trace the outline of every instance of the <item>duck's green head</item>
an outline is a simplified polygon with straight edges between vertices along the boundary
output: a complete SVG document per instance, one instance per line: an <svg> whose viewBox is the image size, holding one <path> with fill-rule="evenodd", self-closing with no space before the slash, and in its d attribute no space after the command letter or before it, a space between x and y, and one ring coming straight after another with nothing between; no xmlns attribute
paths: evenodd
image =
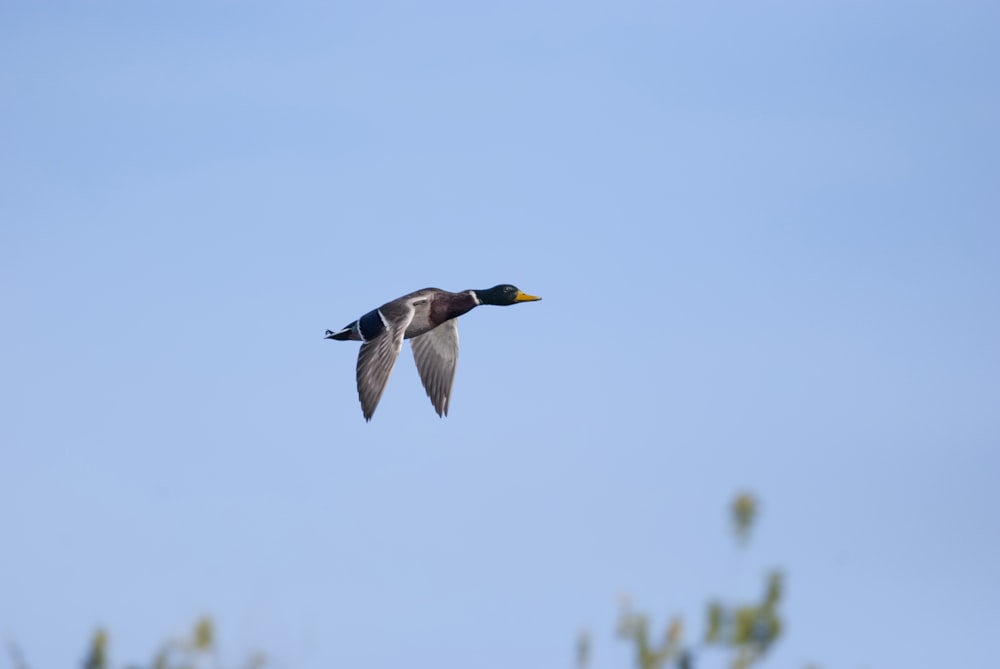
<svg viewBox="0 0 1000 669"><path fill-rule="evenodd" d="M530 295L523 292L515 286L507 284L501 284L489 289L473 291L481 304L486 304L500 306L505 306L514 304L519 302L536 301L542 298Z"/></svg>

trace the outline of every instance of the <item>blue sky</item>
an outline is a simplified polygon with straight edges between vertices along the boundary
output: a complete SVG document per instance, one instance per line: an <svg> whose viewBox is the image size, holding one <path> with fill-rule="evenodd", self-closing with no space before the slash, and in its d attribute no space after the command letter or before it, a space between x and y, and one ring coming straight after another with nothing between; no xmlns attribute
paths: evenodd
<svg viewBox="0 0 1000 669"><path fill-rule="evenodd" d="M3 3L0 10L0 284L5 326L0 329L0 529L0 637L18 641L32 667L74 666L95 626L110 627L116 664L147 661L163 638L183 633L203 613L214 615L229 665L261 648L281 667L569 667L578 630L593 631L595 669L632 666L628 647L613 636L621 594L662 622L681 614L696 637L708 598L757 598L766 568L787 570L786 633L765 666L845 668L993 665L1000 550L1000 104L996 2L578 3ZM354 388L355 344L324 341L321 335L391 298L422 287L481 288L503 281L544 297L541 303L478 310L461 319L462 350L449 418L436 417L405 350L371 425L363 421ZM725 505L741 489L754 490L764 506L750 550L737 552L727 532Z"/></svg>

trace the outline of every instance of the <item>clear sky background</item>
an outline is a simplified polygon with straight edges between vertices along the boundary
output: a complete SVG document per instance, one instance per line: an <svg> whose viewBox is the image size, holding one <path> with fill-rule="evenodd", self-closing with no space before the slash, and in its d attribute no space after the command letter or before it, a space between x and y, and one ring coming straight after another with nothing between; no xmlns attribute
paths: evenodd
<svg viewBox="0 0 1000 669"><path fill-rule="evenodd" d="M707 599L754 600L769 566L787 570L786 631L766 667L996 667L1000 547L1000 11L996 2L833 2L3 2L0 6L0 542L0 637L18 642L33 669L76 666L95 627L111 628L115 665L148 661L163 638L184 633L201 613L215 616L227 665L260 648L286 669L570 667L578 630L594 632L594 669L631 667L630 648L614 636L620 594L661 624L677 613L698 637ZM372 423L362 420L353 380L357 346L321 337L386 301L420 287L479 288L513 282L543 302L475 311L461 319L462 350L449 418L439 420L420 386L407 344ZM724 509L738 489L754 490L764 504L758 531L747 551L734 549Z"/></svg>

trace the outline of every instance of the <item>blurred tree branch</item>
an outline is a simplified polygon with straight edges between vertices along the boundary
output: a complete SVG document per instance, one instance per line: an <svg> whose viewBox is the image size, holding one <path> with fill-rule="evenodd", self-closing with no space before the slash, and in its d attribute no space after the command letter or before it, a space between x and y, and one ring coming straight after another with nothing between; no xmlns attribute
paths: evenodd
<svg viewBox="0 0 1000 669"><path fill-rule="evenodd" d="M190 635L182 638L166 641L154 657L150 665L129 665L128 669L219 669L223 667L217 651L215 628L212 619L206 616L197 620ZM82 669L110 669L109 652L110 642L108 633L103 629L99 629L93 634ZM255 652L241 666L245 669L264 669L269 663L265 655ZM24 669L23 664L14 666Z"/></svg>
<svg viewBox="0 0 1000 669"><path fill-rule="evenodd" d="M700 644L683 643L683 619L673 617L657 641L650 629L650 620L646 614L634 612L627 600L623 604L618 626L618 635L634 645L636 666L640 669L664 669L671 666L680 669L693 669L700 653L708 648L716 648L731 654L730 669L748 669L764 657L767 652L782 634L782 622L778 608L782 598L784 581L782 571L774 569L765 576L764 595L759 603L728 606L715 599L707 603L705 633ZM740 548L747 545L758 514L758 502L752 494L742 491L732 501L729 508L733 532ZM582 636L578 648L578 667L586 669L586 659L589 655L589 636L585 640L588 653L582 654L579 650L584 641Z"/></svg>

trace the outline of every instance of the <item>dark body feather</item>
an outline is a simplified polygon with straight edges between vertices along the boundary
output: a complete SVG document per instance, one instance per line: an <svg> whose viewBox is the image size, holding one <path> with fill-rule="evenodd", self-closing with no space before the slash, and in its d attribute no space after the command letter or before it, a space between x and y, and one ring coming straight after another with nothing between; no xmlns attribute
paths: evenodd
<svg viewBox="0 0 1000 669"><path fill-rule="evenodd" d="M455 293L444 291L436 291L431 299L428 320L432 328L438 326L451 319L456 318L468 312L478 305L478 301L470 291Z"/></svg>

